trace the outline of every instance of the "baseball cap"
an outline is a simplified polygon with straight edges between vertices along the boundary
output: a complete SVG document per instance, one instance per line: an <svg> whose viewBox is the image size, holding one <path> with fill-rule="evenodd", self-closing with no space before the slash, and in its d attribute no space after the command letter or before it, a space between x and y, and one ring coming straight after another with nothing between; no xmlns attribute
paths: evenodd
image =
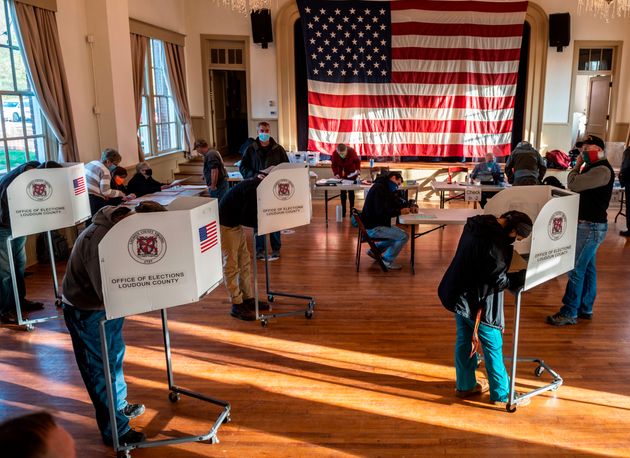
<svg viewBox="0 0 630 458"><path fill-rule="evenodd" d="M583 141L584 146L585 145L594 145L599 147L600 149L605 150L605 142L599 137L592 135L588 135Z"/></svg>

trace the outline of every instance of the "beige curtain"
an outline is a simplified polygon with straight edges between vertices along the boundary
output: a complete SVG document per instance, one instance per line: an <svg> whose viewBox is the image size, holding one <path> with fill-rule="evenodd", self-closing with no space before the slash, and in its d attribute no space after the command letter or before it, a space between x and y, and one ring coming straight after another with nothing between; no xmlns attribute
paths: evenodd
<svg viewBox="0 0 630 458"><path fill-rule="evenodd" d="M171 89L177 109L180 121L184 130L184 138L186 151L190 153L194 142L192 127L192 122L190 114L187 92L185 68L185 59L183 47L168 42L164 42L165 51L167 66Z"/></svg>
<svg viewBox="0 0 630 458"><path fill-rule="evenodd" d="M19 31L18 35L25 58L30 81L44 115L48 122L49 127L59 142L58 161L78 162L79 158L68 87L61 51L55 12L35 7L18 2L10 2L14 7L14 11Z"/></svg>
<svg viewBox="0 0 630 458"><path fill-rule="evenodd" d="M141 121L142 105L142 94L144 87L145 78L144 78L147 48L148 48L149 38L147 37L132 33L130 38L131 40L132 67L134 95L136 122L136 129L138 129ZM139 162L143 162L145 159L141 144L140 136L138 131L137 138L138 156Z"/></svg>

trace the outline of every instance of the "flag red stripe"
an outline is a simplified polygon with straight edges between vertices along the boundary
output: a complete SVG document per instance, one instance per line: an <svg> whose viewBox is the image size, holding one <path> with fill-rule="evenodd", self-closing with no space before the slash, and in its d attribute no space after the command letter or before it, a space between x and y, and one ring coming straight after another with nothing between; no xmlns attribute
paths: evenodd
<svg viewBox="0 0 630 458"><path fill-rule="evenodd" d="M209 250L218 244L217 243L216 240L212 245L206 246L202 246L201 248L201 252L203 253Z"/></svg>
<svg viewBox="0 0 630 458"><path fill-rule="evenodd" d="M450 85L457 84L480 85L494 86L495 85L516 85L518 76L517 73L487 74L483 73L471 73L455 72L451 73L425 72L392 72L392 83L415 84L441 84Z"/></svg>
<svg viewBox="0 0 630 458"><path fill-rule="evenodd" d="M504 13L521 13L527 9L528 5L528 1L506 2L461 1L425 0L403 0L390 2L391 9L397 11L410 9L415 10L455 11L460 11L464 12L468 11L477 12Z"/></svg>
<svg viewBox="0 0 630 458"><path fill-rule="evenodd" d="M424 35L447 36L464 36L487 37L509 37L522 36L523 24L509 25L494 25L472 24L456 24L408 22L404 23L392 23L392 35Z"/></svg>
<svg viewBox="0 0 630 458"><path fill-rule="evenodd" d="M510 133L512 129L512 120L495 121L455 120L442 121L427 119L386 119L382 120L360 119L354 120L330 119L313 116L309 116L309 126L314 129L335 132L409 132L452 133L461 133L474 132L481 135L488 134Z"/></svg>
<svg viewBox="0 0 630 458"><path fill-rule="evenodd" d="M391 49L392 59L411 59L434 60L466 60L487 62L490 61L519 61L520 49L481 49L459 48L455 49L441 48L400 47Z"/></svg>

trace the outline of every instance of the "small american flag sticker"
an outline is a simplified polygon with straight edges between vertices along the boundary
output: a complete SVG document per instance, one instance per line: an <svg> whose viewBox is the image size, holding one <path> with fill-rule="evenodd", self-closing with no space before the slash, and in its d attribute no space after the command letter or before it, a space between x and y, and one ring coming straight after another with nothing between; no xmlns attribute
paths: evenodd
<svg viewBox="0 0 630 458"><path fill-rule="evenodd" d="M199 228L200 246L202 254L203 253L209 250L218 244L217 224L216 221L212 222Z"/></svg>
<svg viewBox="0 0 630 458"><path fill-rule="evenodd" d="M85 192L86 192L85 179L84 177L80 177L73 180L74 196L79 195Z"/></svg>

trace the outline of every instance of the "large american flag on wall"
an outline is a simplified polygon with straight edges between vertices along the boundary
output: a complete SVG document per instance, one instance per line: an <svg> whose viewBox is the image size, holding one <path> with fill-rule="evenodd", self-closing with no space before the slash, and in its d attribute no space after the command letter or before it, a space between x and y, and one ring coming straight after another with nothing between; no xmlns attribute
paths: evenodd
<svg viewBox="0 0 630 458"><path fill-rule="evenodd" d="M493 151L498 156L509 154L521 42L527 1L504 1L404 0L388 2L372 1L324 1L298 0L304 34L308 78L309 150L331 153L339 142L355 148L359 154L367 156L390 156L477 157Z"/></svg>

